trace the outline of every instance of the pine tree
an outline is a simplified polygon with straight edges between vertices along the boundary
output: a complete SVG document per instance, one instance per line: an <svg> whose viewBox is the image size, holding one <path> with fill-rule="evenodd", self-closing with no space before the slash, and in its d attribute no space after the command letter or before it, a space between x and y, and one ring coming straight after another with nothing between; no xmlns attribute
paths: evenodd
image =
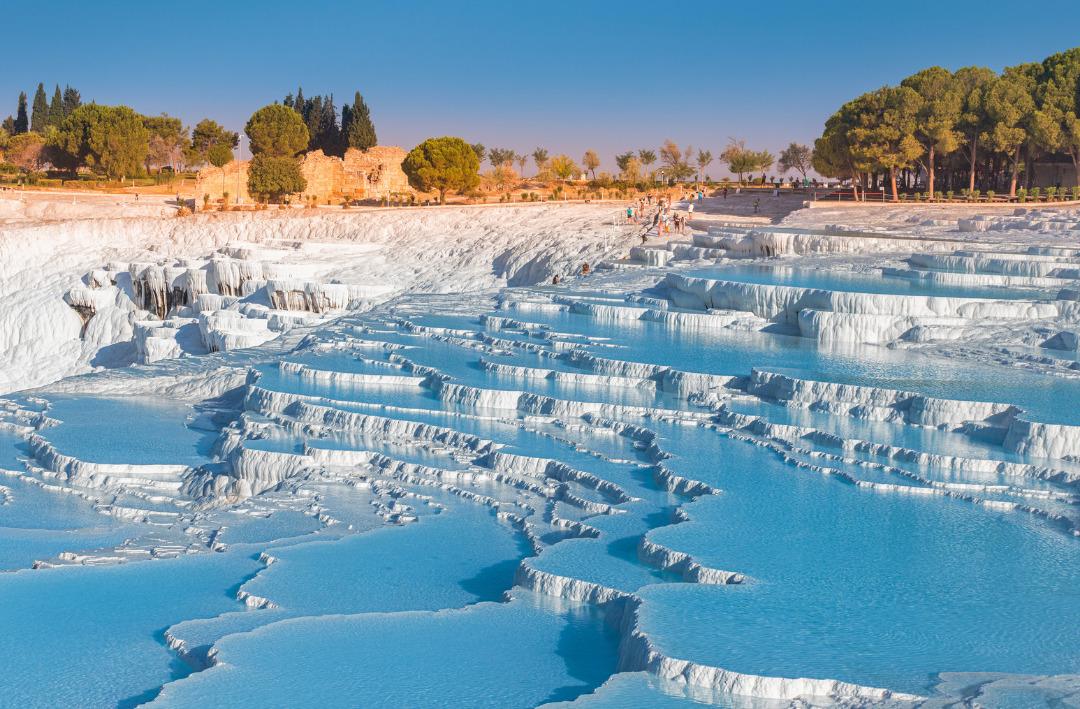
<svg viewBox="0 0 1080 709"><path fill-rule="evenodd" d="M61 91L57 83L49 108L48 121L48 125L59 127L65 116L63 107L63 103Z"/></svg>
<svg viewBox="0 0 1080 709"><path fill-rule="evenodd" d="M370 112L359 91L356 91L353 104L350 112L351 119L347 134L347 147L356 148L366 150L378 144L374 125L370 116Z"/></svg>
<svg viewBox="0 0 1080 709"><path fill-rule="evenodd" d="M65 117L70 116L72 112L82 104L80 92L72 87L65 86L62 103L63 107L63 113Z"/></svg>
<svg viewBox="0 0 1080 709"><path fill-rule="evenodd" d="M14 124L14 134L19 134L27 132L29 127L29 122L27 112L27 97L25 92L20 92L18 100L17 112Z"/></svg>
<svg viewBox="0 0 1080 709"><path fill-rule="evenodd" d="M33 106L30 124L30 128L33 132L42 133L48 124L49 113L48 100L42 83L39 83L33 101Z"/></svg>

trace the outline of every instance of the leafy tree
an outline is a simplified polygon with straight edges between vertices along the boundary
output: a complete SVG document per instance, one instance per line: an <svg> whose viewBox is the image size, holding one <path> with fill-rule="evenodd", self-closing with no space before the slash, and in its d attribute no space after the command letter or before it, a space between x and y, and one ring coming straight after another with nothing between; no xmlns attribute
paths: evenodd
<svg viewBox="0 0 1080 709"><path fill-rule="evenodd" d="M485 146L481 143L475 143L471 145L471 146L477 157L479 164L484 162L487 150Z"/></svg>
<svg viewBox="0 0 1080 709"><path fill-rule="evenodd" d="M929 196L933 198L935 189L936 157L949 155L960 146L962 135L957 129L961 118L963 99L961 88L952 73L941 67L935 66L919 72L903 80L900 85L913 89L920 98L915 135L923 147L926 158L924 165L927 175Z"/></svg>
<svg viewBox="0 0 1080 709"><path fill-rule="evenodd" d="M779 154L778 165L779 169L783 172L794 170L800 173L804 179L807 173L812 166L812 151L810 147L798 143L792 142Z"/></svg>
<svg viewBox="0 0 1080 709"><path fill-rule="evenodd" d="M616 164L620 171L621 172L625 173L631 160L635 158L635 154L632 150L627 152L618 154L615 157Z"/></svg>
<svg viewBox="0 0 1080 709"><path fill-rule="evenodd" d="M1053 127L1053 131L1042 131L1052 138L1047 147L1067 153L1072 159L1077 175L1078 185L1080 185L1080 114L1078 103L1080 96L1080 46L1051 56L1044 60L1040 94L1041 104L1039 112L1044 123Z"/></svg>
<svg viewBox="0 0 1080 709"><path fill-rule="evenodd" d="M532 153L532 157L539 173L543 171L548 160L548 151L541 147L536 147Z"/></svg>
<svg viewBox="0 0 1080 709"><path fill-rule="evenodd" d="M600 165L600 158L594 150L587 150L584 155L582 164L586 171L590 173L595 180L596 175L595 171Z"/></svg>
<svg viewBox="0 0 1080 709"><path fill-rule="evenodd" d="M367 150L378 144L374 125L370 116L370 111L358 90L354 96L354 100L350 112L350 123L346 128L343 124L343 131L346 135L346 146L363 150Z"/></svg>
<svg viewBox="0 0 1080 709"><path fill-rule="evenodd" d="M49 108L48 117L48 125L59 128L65 116L61 91L57 83Z"/></svg>
<svg viewBox="0 0 1080 709"><path fill-rule="evenodd" d="M0 153L7 148L11 136L5 127L0 127Z"/></svg>
<svg viewBox="0 0 1080 709"><path fill-rule="evenodd" d="M9 115L3 121L0 127L8 136L15 135L15 122L13 117Z"/></svg>
<svg viewBox="0 0 1080 709"><path fill-rule="evenodd" d="M629 157L625 162L620 164L621 175L622 179L630 183L638 183L642 178L642 165L640 159L631 152Z"/></svg>
<svg viewBox="0 0 1080 709"><path fill-rule="evenodd" d="M228 131L214 120L206 118L197 123L192 132L191 144L188 149L187 159L190 164L204 164L208 162L219 167L210 157L211 149L219 145L223 146L229 157L225 159L225 164L231 159L232 151L239 143L239 133L232 131Z"/></svg>
<svg viewBox="0 0 1080 709"><path fill-rule="evenodd" d="M233 160L233 154L232 150L227 143L215 143L209 147L206 153L206 158L209 163L215 167L221 168Z"/></svg>
<svg viewBox="0 0 1080 709"><path fill-rule="evenodd" d="M81 106L66 117L56 137L56 145L70 156L73 163L86 166L115 179L138 174L144 163L148 152L150 134L143 122L143 117L127 106L108 106L90 104Z"/></svg>
<svg viewBox="0 0 1080 709"><path fill-rule="evenodd" d="M147 161L147 170L153 165L159 166L170 165L175 169L182 161L184 149L189 141L188 131L183 125L180 119L164 114L153 117L144 117L143 122L150 134Z"/></svg>
<svg viewBox="0 0 1080 709"><path fill-rule="evenodd" d="M682 152L676 144L668 138L660 148L660 158L662 163L669 168L673 168L682 163Z"/></svg>
<svg viewBox="0 0 1080 709"><path fill-rule="evenodd" d="M81 96L80 92L74 88L69 86L65 86L62 103L64 111L65 118L73 113L76 109L82 105Z"/></svg>
<svg viewBox="0 0 1080 709"><path fill-rule="evenodd" d="M574 161L568 156L564 154L554 156L550 160L550 167L555 176L559 179L563 180L567 180L575 175L580 173L580 169Z"/></svg>
<svg viewBox="0 0 1080 709"><path fill-rule="evenodd" d="M703 150L699 150L697 154L698 176L700 182L706 168L714 160L711 151Z"/></svg>
<svg viewBox="0 0 1080 709"><path fill-rule="evenodd" d="M27 113L27 97L25 92L20 92L18 100L17 111L14 123L14 128L13 135L27 132L29 128L29 121Z"/></svg>
<svg viewBox="0 0 1080 709"><path fill-rule="evenodd" d="M465 192L476 188L479 183L479 161L473 148L459 137L429 138L411 150L402 163L402 168L407 176L411 186L421 191L438 191L440 203L444 203L446 193L450 191Z"/></svg>
<svg viewBox="0 0 1080 709"><path fill-rule="evenodd" d="M248 169L248 192L272 201L279 201L283 196L303 192L307 186L306 179L302 176L297 159L291 156L274 155L267 153L259 153L254 156Z"/></svg>
<svg viewBox="0 0 1080 709"><path fill-rule="evenodd" d="M293 157L305 149L309 142L309 131L300 115L294 110L280 104L270 104L256 111L246 124L245 131L251 142L252 154L263 154L274 157Z"/></svg>
<svg viewBox="0 0 1080 709"><path fill-rule="evenodd" d="M43 83L39 83L34 96L32 112L30 122L30 130L37 133L43 133L49 121L49 111L48 100L44 88Z"/></svg>
<svg viewBox="0 0 1080 709"><path fill-rule="evenodd" d="M1011 167L1011 174L1009 196L1015 197L1022 148L1029 139L1030 126L1036 112L1035 95L1035 84L1033 77L1013 68L1007 68L1001 77L993 79L984 89L982 104L986 119L986 130L981 136L981 142L991 150L1007 156Z"/></svg>
<svg viewBox="0 0 1080 709"><path fill-rule="evenodd" d="M739 181L742 182L745 174L754 172L759 169L765 170L772 162L772 156L767 151L759 152L746 148L744 140L729 139L729 142L720 156L721 161L727 163L730 170L739 176Z"/></svg>
<svg viewBox="0 0 1080 709"><path fill-rule="evenodd" d="M922 100L913 89L904 86L896 87L885 87L865 96L859 118L859 125L853 130L859 161L873 169L888 170L893 200L898 201L897 171L911 166L922 153L922 146L915 137L917 114Z"/></svg>
<svg viewBox="0 0 1080 709"><path fill-rule="evenodd" d="M965 67L958 70L954 76L961 99L961 111L957 125L957 130L961 134L969 164L969 190L975 190L976 165L981 136L987 131L988 125L984 104L986 91L990 83L995 80L996 75L992 70L982 67Z"/></svg>
<svg viewBox="0 0 1080 709"><path fill-rule="evenodd" d="M515 152L511 149L495 148L488 149L488 162L495 168L501 167L513 162L516 156Z"/></svg>
<svg viewBox="0 0 1080 709"><path fill-rule="evenodd" d="M29 173L41 169L43 162L42 158L45 146L45 138L38 132L26 132L10 137L5 152L5 157L8 162L15 165L25 172Z"/></svg>

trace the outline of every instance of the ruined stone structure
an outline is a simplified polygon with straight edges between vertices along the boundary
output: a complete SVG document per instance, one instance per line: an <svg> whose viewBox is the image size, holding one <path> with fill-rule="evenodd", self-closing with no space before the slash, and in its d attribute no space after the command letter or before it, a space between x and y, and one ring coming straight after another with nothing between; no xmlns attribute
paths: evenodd
<svg viewBox="0 0 1080 709"><path fill-rule="evenodd" d="M366 151L350 148L343 158L325 155L321 150L309 152L301 158L301 172L307 182L304 193L293 197L293 201L306 201L315 196L319 204L336 203L344 199L377 199L389 195L413 192L400 165L407 153L402 148L394 146L376 146ZM247 172L249 161L232 161L221 168L209 167L199 172L196 202L201 206L204 195L209 195L212 202L221 199L223 192L228 192L230 203L239 195L246 204L253 201L247 191Z"/></svg>

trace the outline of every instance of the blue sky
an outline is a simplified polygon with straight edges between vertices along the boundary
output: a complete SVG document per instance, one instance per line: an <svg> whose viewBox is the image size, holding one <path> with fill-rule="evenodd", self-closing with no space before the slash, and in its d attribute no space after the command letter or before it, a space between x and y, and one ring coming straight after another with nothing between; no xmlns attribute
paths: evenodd
<svg viewBox="0 0 1080 709"><path fill-rule="evenodd" d="M408 147L431 135L458 134L470 141L528 152L538 145L579 158L586 148L595 148L610 168L613 154L627 148L654 147L666 138L719 152L730 136L744 138L751 147L777 150L793 140L810 144L833 109L847 99L936 63L951 68L974 64L1000 69L1080 44L1080 6L1069 3L1022 8L1014 2L913 2L901 3L793 2L721 3L599 2L551 0L536 3L472 1L445 2L239 2L194 0L177 3L59 0L51 2L12 2L5 5L5 66L0 72L0 117L14 112L18 91L69 83L100 103L125 103L146 114L167 112L191 123L208 116L238 130L253 110L303 86L306 95L333 93L339 105L359 88L371 106L380 142Z"/></svg>

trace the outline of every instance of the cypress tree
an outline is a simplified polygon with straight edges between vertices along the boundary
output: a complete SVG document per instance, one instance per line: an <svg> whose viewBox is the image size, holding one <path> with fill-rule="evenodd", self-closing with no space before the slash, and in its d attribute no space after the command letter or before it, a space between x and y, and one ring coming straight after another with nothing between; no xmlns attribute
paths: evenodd
<svg viewBox="0 0 1080 709"><path fill-rule="evenodd" d="M63 108L63 103L61 91L57 83L49 108L48 119L48 125L59 127L65 116Z"/></svg>
<svg viewBox="0 0 1080 709"><path fill-rule="evenodd" d="M38 133L42 133L48 124L49 114L48 100L42 83L39 83L34 98L30 126L31 130Z"/></svg>
<svg viewBox="0 0 1080 709"><path fill-rule="evenodd" d="M377 140L374 126L370 116L370 111L358 90L354 97L354 101L350 113L351 120L347 133L347 147L357 148L361 150L366 150L376 145Z"/></svg>
<svg viewBox="0 0 1080 709"><path fill-rule="evenodd" d="M302 87L299 87L292 107L305 118L306 123L307 108L307 104L303 96Z"/></svg>
<svg viewBox="0 0 1080 709"><path fill-rule="evenodd" d="M323 97L319 122L319 147L328 155L343 156L344 149L337 120L337 114L332 95Z"/></svg>
<svg viewBox="0 0 1080 709"><path fill-rule="evenodd" d="M29 127L29 122L27 112L27 97L24 91L19 93L18 104L16 116L14 124L14 134L19 134L27 132Z"/></svg>
<svg viewBox="0 0 1080 709"><path fill-rule="evenodd" d="M302 115L309 132L309 143L308 150L313 150L319 147L318 142L320 135L320 122L322 114L322 97L316 96L305 103L305 110Z"/></svg>
<svg viewBox="0 0 1080 709"><path fill-rule="evenodd" d="M79 91L67 85L64 90L62 103L63 107L63 116L68 116L81 105L81 96Z"/></svg>

